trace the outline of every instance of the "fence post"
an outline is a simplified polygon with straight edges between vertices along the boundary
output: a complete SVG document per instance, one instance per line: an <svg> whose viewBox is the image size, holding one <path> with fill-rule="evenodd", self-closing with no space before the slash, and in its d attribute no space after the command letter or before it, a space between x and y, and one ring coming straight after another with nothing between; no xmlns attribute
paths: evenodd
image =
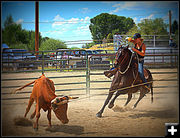
<svg viewBox="0 0 180 138"><path fill-rule="evenodd" d="M171 52L170 60L171 68L173 68L173 64L172 57L172 48L170 48L170 54Z"/></svg>
<svg viewBox="0 0 180 138"><path fill-rule="evenodd" d="M44 74L44 51L42 51L42 74Z"/></svg>
<svg viewBox="0 0 180 138"><path fill-rule="evenodd" d="M156 42L155 44L156 38L155 34L154 37L154 48L156 44Z"/></svg>
<svg viewBox="0 0 180 138"><path fill-rule="evenodd" d="M88 53L86 53L86 95L88 95L89 97L90 93L90 71L89 62Z"/></svg>

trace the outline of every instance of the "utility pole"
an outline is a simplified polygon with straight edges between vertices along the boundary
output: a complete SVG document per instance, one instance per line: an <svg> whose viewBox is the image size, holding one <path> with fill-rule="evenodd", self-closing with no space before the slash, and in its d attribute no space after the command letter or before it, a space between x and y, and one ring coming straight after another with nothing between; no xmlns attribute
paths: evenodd
<svg viewBox="0 0 180 138"><path fill-rule="evenodd" d="M169 10L169 34L171 40L171 10Z"/></svg>
<svg viewBox="0 0 180 138"><path fill-rule="evenodd" d="M37 0L35 3L35 51L37 52L36 55L38 55L39 47L39 3Z"/></svg>

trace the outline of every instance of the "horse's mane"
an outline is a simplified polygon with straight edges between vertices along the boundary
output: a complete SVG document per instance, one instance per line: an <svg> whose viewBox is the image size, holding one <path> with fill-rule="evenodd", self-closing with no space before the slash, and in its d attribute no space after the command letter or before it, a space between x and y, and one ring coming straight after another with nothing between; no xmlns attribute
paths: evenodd
<svg viewBox="0 0 180 138"><path fill-rule="evenodd" d="M123 50L123 51L127 51L129 55L129 57L134 56L132 58L132 62L130 66L135 66L133 65L138 63L138 61L136 53L131 52L130 48L129 50L129 45L128 47L123 47L119 48L117 54L121 54L119 52ZM119 60L120 57L119 56L117 60ZM133 54L133 55L132 56L132 54Z"/></svg>

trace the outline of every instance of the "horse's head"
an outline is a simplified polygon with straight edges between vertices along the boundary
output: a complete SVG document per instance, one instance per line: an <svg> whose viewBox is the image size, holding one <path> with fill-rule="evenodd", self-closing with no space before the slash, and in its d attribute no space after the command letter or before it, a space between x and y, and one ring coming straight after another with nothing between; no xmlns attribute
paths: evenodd
<svg viewBox="0 0 180 138"><path fill-rule="evenodd" d="M116 62L120 67L124 67L122 66L128 64L128 60L129 62L132 54L133 53L129 50L129 46L125 47L120 47L118 50L116 57Z"/></svg>

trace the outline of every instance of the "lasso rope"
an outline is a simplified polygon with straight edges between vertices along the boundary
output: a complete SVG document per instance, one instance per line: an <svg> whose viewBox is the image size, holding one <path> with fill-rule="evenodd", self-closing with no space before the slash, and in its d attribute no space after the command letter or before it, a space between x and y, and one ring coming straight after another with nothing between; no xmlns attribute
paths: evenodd
<svg viewBox="0 0 180 138"><path fill-rule="evenodd" d="M113 92L127 89L140 86L143 85L151 83L153 83L153 81L149 81L149 82L137 84L138 85L133 85L126 87L121 88L114 90L109 91L109 92Z"/></svg>

